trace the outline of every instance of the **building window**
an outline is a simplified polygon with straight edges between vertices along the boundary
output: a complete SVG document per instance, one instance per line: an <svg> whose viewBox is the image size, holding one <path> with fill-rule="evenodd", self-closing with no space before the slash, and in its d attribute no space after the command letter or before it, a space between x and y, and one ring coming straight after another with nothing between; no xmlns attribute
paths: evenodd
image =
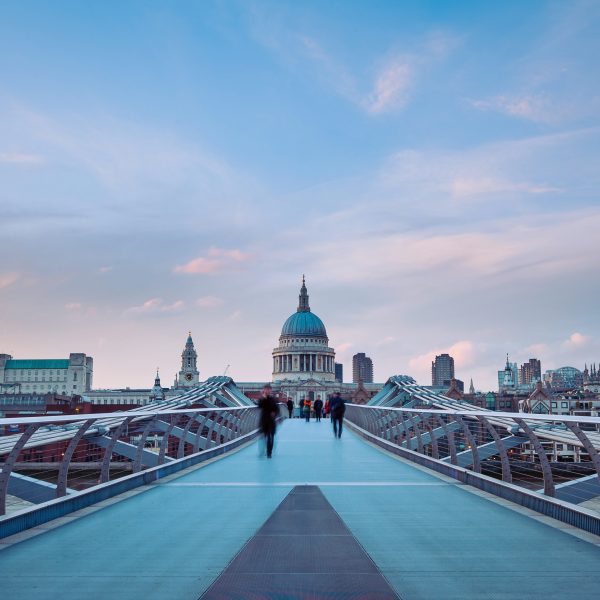
<svg viewBox="0 0 600 600"><path fill-rule="evenodd" d="M564 408L568 408L568 402L561 402L561 407Z"/></svg>

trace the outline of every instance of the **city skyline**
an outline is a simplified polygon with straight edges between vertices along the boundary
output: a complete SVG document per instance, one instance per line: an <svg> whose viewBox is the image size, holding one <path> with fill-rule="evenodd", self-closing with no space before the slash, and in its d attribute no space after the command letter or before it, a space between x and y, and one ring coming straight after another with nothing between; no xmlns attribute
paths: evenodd
<svg viewBox="0 0 600 600"><path fill-rule="evenodd" d="M174 377L188 330L193 331L201 379L226 371L238 382L271 379L271 354L285 319L294 311L302 273L306 273L313 311L326 322L331 345L348 373L354 353L364 352L376 362L378 382L400 372L428 384L434 357L446 352L455 358L456 376L482 390L493 390L506 353L519 365L536 356L545 370L597 361L600 354L598 279L600 80L597 75L599 2L524 3L381 3L379 11L367 4L207 3L174 7L110 2L92 7L64 1L61 9L24 2L0 6L0 251L0 350L17 358L65 357L76 351L94 357L94 387L150 387L158 364L165 385Z"/></svg>

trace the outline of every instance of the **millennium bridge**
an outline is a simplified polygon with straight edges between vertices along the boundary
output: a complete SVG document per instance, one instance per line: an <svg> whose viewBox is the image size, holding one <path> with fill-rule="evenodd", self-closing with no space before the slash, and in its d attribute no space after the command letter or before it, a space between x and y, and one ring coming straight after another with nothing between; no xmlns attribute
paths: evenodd
<svg viewBox="0 0 600 600"><path fill-rule="evenodd" d="M367 405L347 405L344 435L335 440L328 420L306 422L281 415L273 459L264 458L258 430L258 410L229 377L214 377L175 399L121 412L103 414L51 415L0 419L0 579L3 599L76 598L224 598L505 599L595 598L600 586L600 419L591 417L492 412L432 392L406 376L394 376ZM560 462L563 448L578 457L576 462Z"/></svg>

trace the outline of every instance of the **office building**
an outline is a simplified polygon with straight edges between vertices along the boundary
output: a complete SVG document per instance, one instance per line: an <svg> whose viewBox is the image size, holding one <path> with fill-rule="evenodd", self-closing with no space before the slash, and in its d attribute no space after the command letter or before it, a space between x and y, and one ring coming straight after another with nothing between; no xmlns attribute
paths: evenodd
<svg viewBox="0 0 600 600"><path fill-rule="evenodd" d="M373 383L373 365L372 360L363 353L358 353L353 356L353 383L357 383L361 381L365 383Z"/></svg>
<svg viewBox="0 0 600 600"><path fill-rule="evenodd" d="M432 387L446 387L448 382L449 382L455 377L454 360L449 354L442 354L435 357L435 361L432 362Z"/></svg>

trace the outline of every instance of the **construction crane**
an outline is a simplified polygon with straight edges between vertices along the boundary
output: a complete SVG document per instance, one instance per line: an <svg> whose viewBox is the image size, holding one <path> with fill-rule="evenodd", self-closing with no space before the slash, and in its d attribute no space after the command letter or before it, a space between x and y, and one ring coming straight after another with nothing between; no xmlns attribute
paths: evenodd
<svg viewBox="0 0 600 600"><path fill-rule="evenodd" d="M228 364L225 369L223 375L224 376L226 376L228 371L230 367L230 365Z"/></svg>

